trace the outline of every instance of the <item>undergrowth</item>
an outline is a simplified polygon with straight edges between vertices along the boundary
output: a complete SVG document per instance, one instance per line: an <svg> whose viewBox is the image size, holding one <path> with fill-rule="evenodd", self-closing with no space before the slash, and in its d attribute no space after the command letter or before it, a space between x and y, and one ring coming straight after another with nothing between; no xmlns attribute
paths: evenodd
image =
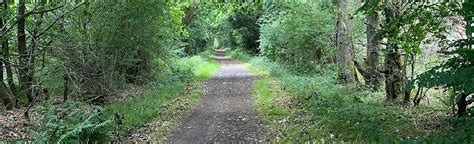
<svg viewBox="0 0 474 144"><path fill-rule="evenodd" d="M422 106L405 108L398 105L391 105L384 102L384 92L376 92L338 83L332 68L327 68L322 73L311 75L293 74L280 64L260 57L248 59L242 59L248 63L249 69L258 74L260 79L254 89L254 101L268 127L268 132L275 142L297 142L320 141L342 141L365 142L428 142L445 141L468 142L472 139L473 133L469 127L458 127L468 125L473 123L472 118L459 119L445 113L450 109L446 107ZM234 58L247 57L244 53L233 52Z"/></svg>
<svg viewBox="0 0 474 144"><path fill-rule="evenodd" d="M31 128L31 135L36 142L67 143L71 142L76 143L84 143L114 141L148 124L154 123L169 122L165 127L161 127L152 133L158 135L154 139L160 141L167 136L178 123L180 117L184 116L186 110L199 101L201 95L200 88L201 81L209 78L220 68L216 61L208 56L210 52L206 55L189 57L173 60L173 63L168 64L170 70L157 76L156 81L147 84L144 91L137 96L131 96L124 99L113 101L102 106L96 106L82 102L66 103L61 106L53 105L50 103L45 103L36 108L41 113L42 117L38 119L38 125Z"/></svg>

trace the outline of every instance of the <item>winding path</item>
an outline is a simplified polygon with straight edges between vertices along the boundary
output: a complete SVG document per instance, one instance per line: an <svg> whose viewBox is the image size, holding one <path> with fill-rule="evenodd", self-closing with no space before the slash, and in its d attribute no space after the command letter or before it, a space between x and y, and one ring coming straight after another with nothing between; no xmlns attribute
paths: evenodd
<svg viewBox="0 0 474 144"><path fill-rule="evenodd" d="M259 116L253 105L252 99L253 87L257 79L256 75L246 69L244 65L237 61L226 58L224 51L216 51L216 59L223 70L217 73L209 80L205 83L204 94L200 104L192 110L175 133L169 138L168 143L241 143L258 142L262 137L262 130Z"/></svg>

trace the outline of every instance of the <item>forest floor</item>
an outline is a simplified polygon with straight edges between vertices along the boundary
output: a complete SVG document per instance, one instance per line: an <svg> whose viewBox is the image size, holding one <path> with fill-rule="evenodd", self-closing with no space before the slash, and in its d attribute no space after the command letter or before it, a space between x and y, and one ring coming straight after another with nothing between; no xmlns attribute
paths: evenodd
<svg viewBox="0 0 474 144"><path fill-rule="evenodd" d="M217 50L215 58L222 69L219 73L214 74L212 78L204 83L204 87L203 96L200 104L191 110L187 117L182 122L182 123L168 141L174 143L198 143L218 142L222 143L239 142L257 142L263 139L262 124L258 113L253 105L252 94L254 85L258 79L255 74L246 69L244 65L238 61L227 58L224 51Z"/></svg>

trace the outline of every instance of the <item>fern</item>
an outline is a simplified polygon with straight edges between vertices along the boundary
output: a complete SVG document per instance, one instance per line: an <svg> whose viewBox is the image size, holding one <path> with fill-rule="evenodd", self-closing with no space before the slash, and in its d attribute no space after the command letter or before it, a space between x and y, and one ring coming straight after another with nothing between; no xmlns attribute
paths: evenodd
<svg viewBox="0 0 474 144"><path fill-rule="evenodd" d="M78 103L68 103L61 107L56 107L49 105L43 106L46 112L42 119L40 119L38 128L34 130L31 130L31 135L39 142L64 143L78 143L83 142L94 141L94 139L89 139L93 136L107 134L104 130L111 122L110 120L100 120L101 112L97 109L87 113L84 104Z"/></svg>

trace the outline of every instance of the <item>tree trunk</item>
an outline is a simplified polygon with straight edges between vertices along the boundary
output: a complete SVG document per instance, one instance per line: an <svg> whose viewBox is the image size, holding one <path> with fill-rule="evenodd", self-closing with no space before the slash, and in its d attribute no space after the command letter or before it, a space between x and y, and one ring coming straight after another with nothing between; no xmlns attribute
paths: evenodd
<svg viewBox="0 0 474 144"><path fill-rule="evenodd" d="M65 74L66 76L63 77L64 83L63 97L63 101L65 104L68 99L69 87L69 79L67 75L67 74Z"/></svg>
<svg viewBox="0 0 474 144"><path fill-rule="evenodd" d="M352 25L350 20L348 14L349 9L347 0L337 0L336 4L338 7L336 22L336 42L337 52L336 57L338 65L339 71L339 77L342 81L347 82L355 82L354 72L354 68L352 52L352 35L351 37L352 29Z"/></svg>
<svg viewBox="0 0 474 144"><path fill-rule="evenodd" d="M0 49L0 81L3 85L4 81L4 63L5 63L4 59L4 55L3 53L4 49L3 46L4 48L3 42L4 44L4 40L2 40L2 49ZM3 17L4 16L0 17L0 27L2 27L3 29L4 25ZM5 39L5 35L2 35L1 39Z"/></svg>
<svg viewBox="0 0 474 144"><path fill-rule="evenodd" d="M368 67L368 70L373 72L375 74L369 75L367 76L369 77L365 77L367 84L372 85L370 86L377 90L380 86L383 80L383 76L379 73L378 74L379 66L379 57L380 45L381 37L378 31L380 27L381 22L379 12L374 10L374 11L370 12L366 17L367 21L367 27L366 25L367 33L367 58L366 62ZM374 0L367 0L367 3L375 3L378 1Z"/></svg>
<svg viewBox="0 0 474 144"><path fill-rule="evenodd" d="M34 17L35 21L35 26L31 34L31 38L30 49L27 56L28 58L27 65L26 70L27 68L28 73L26 73L26 79L28 79L28 87L27 94L29 102L31 103L33 99L33 95L36 95L36 91L37 92L33 86L33 79L35 71L35 67L36 51L38 43L39 35L39 30L42 24L43 18L44 13L40 13L39 15ZM44 7L45 1L40 1L41 3L41 7Z"/></svg>
<svg viewBox="0 0 474 144"><path fill-rule="evenodd" d="M8 93L8 88L5 86L4 81L4 67L5 59L4 61L5 53L4 55L5 45L5 40L2 40L2 47L0 50L0 98L7 109L11 109L12 103L11 96L9 92ZM4 24L3 17L0 17L0 27L4 28ZM4 36L3 34L2 39L6 39L5 34Z"/></svg>
<svg viewBox="0 0 474 144"><path fill-rule="evenodd" d="M13 105L11 97L9 90L8 90L3 82L1 83L0 84L0 100L3 101L4 106L5 104L6 109L12 109L13 107Z"/></svg>
<svg viewBox="0 0 474 144"><path fill-rule="evenodd" d="M3 39L2 44L3 60L5 67L6 72L7 80L8 87L5 87L5 88L10 90L11 94L11 97L12 95L14 100L17 95L17 92L15 84L14 85L12 66L10 61L9 44L7 31L7 27L3 27L2 32L3 36L2 34ZM3 8L6 13L8 10L8 6L7 2L4 2L3 4ZM13 106L16 106L16 100L13 104ZM6 19L2 19L4 20L4 24L6 23Z"/></svg>
<svg viewBox="0 0 474 144"><path fill-rule="evenodd" d="M386 77L385 82L386 97L388 101L394 101L398 98L403 94L402 90L404 77L402 70L401 57L397 44L393 43L392 39L396 37L398 30L393 29L387 33L389 42L386 49L385 68L384 72ZM385 10L386 23L388 24L393 21L398 14L397 11L398 7L399 7L397 2L393 2L389 0L385 1L385 7L384 12Z"/></svg>
<svg viewBox="0 0 474 144"><path fill-rule="evenodd" d="M18 18L19 16L17 31L18 31L17 36L18 41L19 63L19 75L21 86L21 92L25 94L27 97L29 103L33 102L32 91L31 85L32 77L28 77L30 76L28 67L28 53L26 50L26 40L25 25L25 21L26 17L24 16L26 7L25 6L25 0L19 0L18 7Z"/></svg>
<svg viewBox="0 0 474 144"><path fill-rule="evenodd" d="M381 25L379 13L378 11L373 11L366 16L367 20L367 64L369 68L374 69L378 69L379 59L380 41L380 37L378 33L378 29L380 29L380 23ZM366 2L370 3L374 3L377 1L375 0L369 0Z"/></svg>
<svg viewBox="0 0 474 144"><path fill-rule="evenodd" d="M7 56L8 58L8 40L6 32L7 27L3 24L6 24L6 18L4 17L8 7L7 2L3 1L2 5L5 12L1 18L0 16L0 27L2 27L2 47L0 50L0 98L7 109L9 109L13 108L14 104L11 95L11 93L7 86L5 85L4 80L4 68L6 68L7 72L7 76L8 74L9 62ZM11 72L11 66L10 68L10 74Z"/></svg>
<svg viewBox="0 0 474 144"><path fill-rule="evenodd" d="M467 109L468 104L469 104L467 100L466 101L468 94L464 93L461 93L461 95L460 99L456 102L458 109L457 108L457 113L458 117L461 117L466 115Z"/></svg>
<svg viewBox="0 0 474 144"><path fill-rule="evenodd" d="M197 13L197 8L199 8L195 5L193 4L189 6L184 8L185 15L182 19L182 23L186 26L190 24L192 22L193 18Z"/></svg>

